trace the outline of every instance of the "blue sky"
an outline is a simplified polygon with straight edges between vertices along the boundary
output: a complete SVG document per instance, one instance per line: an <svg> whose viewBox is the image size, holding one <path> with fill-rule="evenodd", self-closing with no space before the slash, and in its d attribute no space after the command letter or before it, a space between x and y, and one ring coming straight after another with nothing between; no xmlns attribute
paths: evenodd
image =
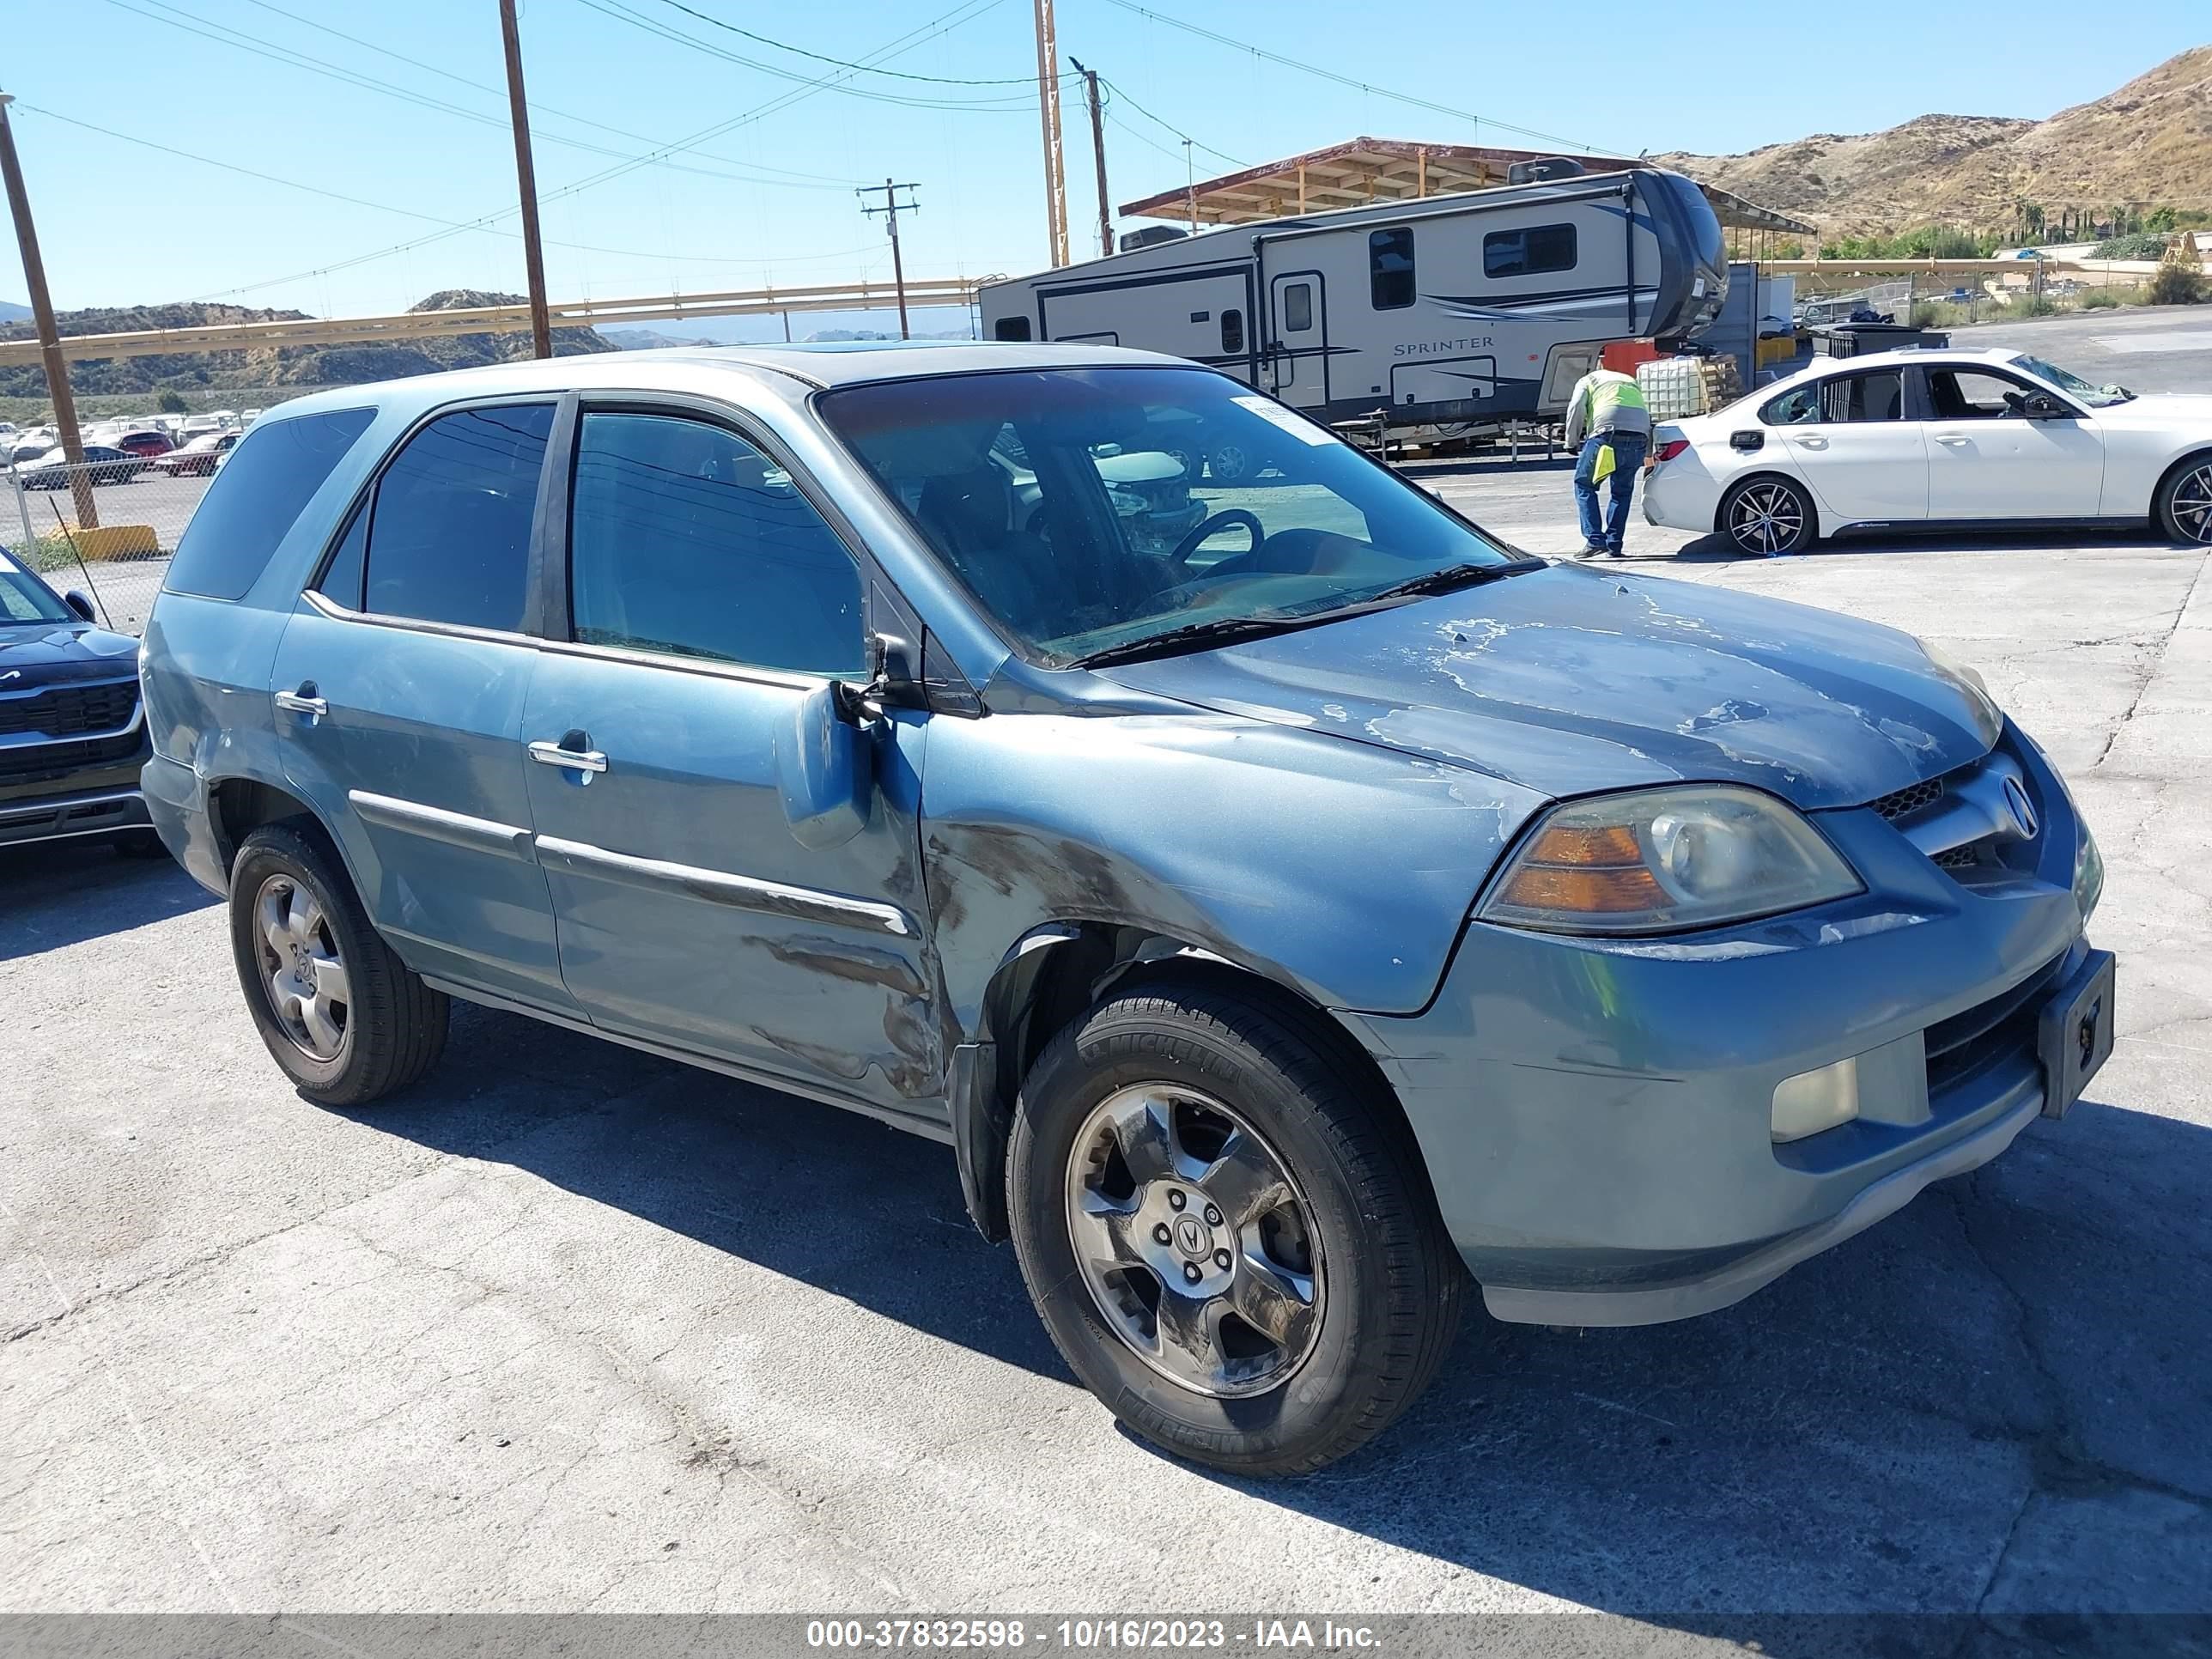
<svg viewBox="0 0 2212 1659"><path fill-rule="evenodd" d="M205 298L334 314L398 310L441 287L522 288L495 0L3 0L14 116L58 306ZM1841 40L1836 8L1676 4L1626 25L1555 6L1259 0L1060 0L1060 46L1113 82L1107 134L1111 194L1123 201L1182 183L1188 134L1200 177L1356 135L1532 144L1515 126L1620 150L1734 150L1818 131L1868 131L1928 111L2038 116L2098 95L2207 36L2200 0L2134 0L2086 25L2079 2L2010 5L2000 39L1972 34L1961 11ZM1030 0L854 0L813 7L699 0L525 0L522 22L552 295L557 299L807 283L890 272L880 223L862 219L852 186L890 174L918 183L921 212L906 228L910 276L1027 271L1046 262ZM1095 195L1079 88L1066 91L1071 214L1079 257L1095 245ZM1145 9L1462 113L1450 115L1323 80L1176 29ZM702 15L805 51L937 80L866 74L809 90L831 65L716 27ZM578 190L592 176L724 123L737 124L693 148ZM349 198L345 202L217 169L204 156ZM387 251L503 212L483 228ZM0 295L22 296L12 248ZM168 155L62 118L184 152Z"/></svg>

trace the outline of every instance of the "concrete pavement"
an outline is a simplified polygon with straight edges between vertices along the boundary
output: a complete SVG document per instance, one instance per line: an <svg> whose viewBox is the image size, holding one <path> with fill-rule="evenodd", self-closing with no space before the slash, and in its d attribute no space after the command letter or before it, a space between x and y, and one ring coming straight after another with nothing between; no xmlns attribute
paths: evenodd
<svg viewBox="0 0 2212 1659"><path fill-rule="evenodd" d="M1060 1366L1027 1304L1012 1259L968 1230L949 1152L838 1113L507 1017L462 1010L444 1068L402 1102L357 1115L322 1111L291 1095L259 1046L233 981L222 911L175 871L80 847L17 856L0 870L0 1609L243 1610L1605 1610L1678 1632L1741 1613L1770 1654L1817 1650L1786 1612L2207 1612L2212 1534L2212 592L2203 553L2118 538L1867 544L1749 564L1702 549L1649 570L1830 605L1929 634L1976 665L2067 774L2102 840L2111 877L2094 935L2123 956L2119 1047L2086 1101L2062 1124L2037 1123L2010 1153L1717 1316L1645 1330L1564 1333L1474 1322L1436 1388L1376 1447L1303 1482L1230 1482L1173 1464L1125 1437ZM1564 475L1438 480L1480 517L1542 551L1574 544Z"/></svg>

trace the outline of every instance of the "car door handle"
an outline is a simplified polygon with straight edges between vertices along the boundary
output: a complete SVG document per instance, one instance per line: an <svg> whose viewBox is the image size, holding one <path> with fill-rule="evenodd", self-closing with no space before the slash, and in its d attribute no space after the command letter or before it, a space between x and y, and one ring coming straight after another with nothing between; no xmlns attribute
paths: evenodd
<svg viewBox="0 0 2212 1659"><path fill-rule="evenodd" d="M1971 440L1963 434L1936 434L1936 441L1945 446L1954 447L1965 447L1970 445Z"/></svg>
<svg viewBox="0 0 2212 1659"><path fill-rule="evenodd" d="M1824 437L1812 436L1802 436L1796 441L1802 447L1813 450L1823 450L1828 447L1829 441Z"/></svg>
<svg viewBox="0 0 2212 1659"><path fill-rule="evenodd" d="M302 682L297 691L276 691L273 696L274 706L280 711L307 716L312 721L329 714L328 702L318 694L314 683Z"/></svg>
<svg viewBox="0 0 2212 1659"><path fill-rule="evenodd" d="M563 743L539 740L528 743L527 749L531 758L538 763L587 775L604 774L608 770L608 757L602 752L585 748L564 747ZM581 735L571 733L571 739Z"/></svg>

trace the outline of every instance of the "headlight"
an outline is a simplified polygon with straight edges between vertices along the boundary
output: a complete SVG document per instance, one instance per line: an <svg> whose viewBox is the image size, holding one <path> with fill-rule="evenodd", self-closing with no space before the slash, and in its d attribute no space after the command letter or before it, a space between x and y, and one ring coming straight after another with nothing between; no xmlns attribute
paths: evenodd
<svg viewBox="0 0 2212 1659"><path fill-rule="evenodd" d="M1477 913L1485 921L1537 930L1585 934L1636 934L1712 926L1809 906L1863 890L1850 867L1801 814L1771 796L1733 786L1695 786L1637 791L1565 804L1551 810L1507 865Z"/></svg>
<svg viewBox="0 0 2212 1659"><path fill-rule="evenodd" d="M2085 921L2090 916L2100 898L2105 879L2105 871L2100 851L2086 820L2079 820L2079 840L2072 887L2081 914Z"/></svg>

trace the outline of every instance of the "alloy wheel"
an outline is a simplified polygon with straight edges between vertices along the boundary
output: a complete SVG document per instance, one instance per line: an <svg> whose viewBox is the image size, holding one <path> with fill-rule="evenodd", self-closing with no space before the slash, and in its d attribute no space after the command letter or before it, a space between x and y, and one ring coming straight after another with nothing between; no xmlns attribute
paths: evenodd
<svg viewBox="0 0 2212 1659"><path fill-rule="evenodd" d="M1282 1159L1251 1125L1212 1097L1161 1081L1119 1089L1090 1114L1072 1147L1066 1180L1066 1219L1079 1269L1107 1327L1155 1372L1199 1394L1222 1399L1252 1395L1275 1387L1305 1361L1320 1332L1325 1279L1310 1206Z"/></svg>
<svg viewBox="0 0 2212 1659"><path fill-rule="evenodd" d="M1730 507L1729 527L1732 538L1744 550L1766 556L1784 551L1796 544L1804 526L1804 510L1797 495L1786 485L1776 483L1752 484L1739 494Z"/></svg>
<svg viewBox="0 0 2212 1659"><path fill-rule="evenodd" d="M340 1056L349 1027L352 1000L348 971L325 906L303 884L281 873L265 879L254 901L255 941L271 1011L291 1042L314 1060L329 1061Z"/></svg>
<svg viewBox="0 0 2212 1659"><path fill-rule="evenodd" d="M2184 536L2197 543L2212 542L2212 463L2199 465L2175 482L2170 509L2172 520Z"/></svg>

